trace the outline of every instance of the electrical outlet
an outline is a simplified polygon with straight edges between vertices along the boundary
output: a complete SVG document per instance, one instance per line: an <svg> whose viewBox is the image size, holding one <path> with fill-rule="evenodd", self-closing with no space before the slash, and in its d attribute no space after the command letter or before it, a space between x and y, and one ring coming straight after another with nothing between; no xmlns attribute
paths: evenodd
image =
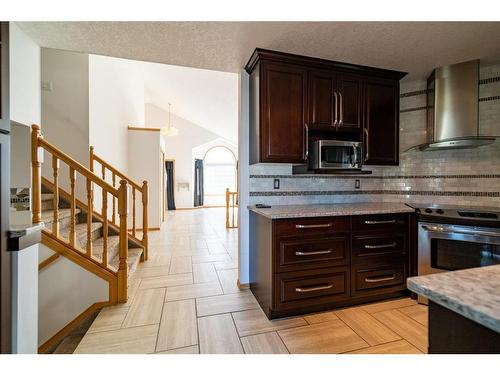
<svg viewBox="0 0 500 375"><path fill-rule="evenodd" d="M360 181L361 180L357 179L355 181L355 189L360 189Z"/></svg>
<svg viewBox="0 0 500 375"><path fill-rule="evenodd" d="M41 89L45 91L52 91L53 89L53 85L51 81L42 81L41 85Z"/></svg>
<svg viewBox="0 0 500 375"><path fill-rule="evenodd" d="M280 189L280 179L274 179L274 189Z"/></svg>

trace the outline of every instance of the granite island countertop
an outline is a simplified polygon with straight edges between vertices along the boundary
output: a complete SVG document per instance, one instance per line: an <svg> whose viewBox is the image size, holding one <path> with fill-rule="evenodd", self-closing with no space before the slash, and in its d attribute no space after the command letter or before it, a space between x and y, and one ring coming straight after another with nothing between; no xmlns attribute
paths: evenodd
<svg viewBox="0 0 500 375"><path fill-rule="evenodd" d="M333 216L367 215L374 214L403 213L415 212L414 209L402 203L372 202L368 203L352 203L330 204L291 205L276 205L269 208L257 208L254 206L249 206L248 209L267 218L272 219L297 218L310 217Z"/></svg>
<svg viewBox="0 0 500 375"><path fill-rule="evenodd" d="M409 278L407 280L407 287L412 291L434 302L500 334L500 265L494 265L492 266L482 267L456 271L439 273Z"/></svg>

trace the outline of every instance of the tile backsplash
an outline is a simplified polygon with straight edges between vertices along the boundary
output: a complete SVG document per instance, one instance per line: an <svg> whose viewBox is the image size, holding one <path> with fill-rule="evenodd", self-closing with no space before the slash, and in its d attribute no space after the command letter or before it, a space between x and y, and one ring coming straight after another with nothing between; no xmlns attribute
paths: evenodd
<svg viewBox="0 0 500 375"><path fill-rule="evenodd" d="M446 204L456 204L500 207L500 139L491 145L473 149L421 152L411 148L426 141L426 80L401 83L400 114L400 165L396 167L363 167L372 170L372 175L348 176L329 175L305 176L292 175L291 165L258 164L250 166L249 204L263 203L273 205L282 204L300 204L379 201L396 202L412 202ZM479 119L480 135L500 136L500 65L480 68L479 103ZM280 178L280 189L275 191L273 182L275 178ZM355 189L355 180L360 180L360 189Z"/></svg>

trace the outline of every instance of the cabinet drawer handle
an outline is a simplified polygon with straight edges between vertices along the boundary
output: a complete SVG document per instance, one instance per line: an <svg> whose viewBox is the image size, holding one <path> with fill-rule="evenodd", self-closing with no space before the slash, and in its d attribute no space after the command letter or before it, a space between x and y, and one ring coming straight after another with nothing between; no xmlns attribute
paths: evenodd
<svg viewBox="0 0 500 375"><path fill-rule="evenodd" d="M373 245L365 245L364 247L367 249L374 249L389 248L394 247L398 244L395 242L393 242L389 244Z"/></svg>
<svg viewBox="0 0 500 375"><path fill-rule="evenodd" d="M365 282L370 283L375 283L384 281L388 281L393 280L396 278L396 274L391 275L393 276L387 276L371 278L369 277L365 278Z"/></svg>
<svg viewBox="0 0 500 375"><path fill-rule="evenodd" d="M310 287L304 287L306 288L299 287L295 288L295 291L299 293L304 293L317 291L330 289L335 285L332 283L330 284L325 285Z"/></svg>
<svg viewBox="0 0 500 375"><path fill-rule="evenodd" d="M310 225L298 224L294 226L298 229L303 229L322 228L328 228L333 226L333 224L332 223L328 223L326 224L312 224Z"/></svg>
<svg viewBox="0 0 500 375"><path fill-rule="evenodd" d="M383 220L379 221L365 220L365 222L364 223L369 225L378 224L392 224L396 223L396 220L394 219L390 220Z"/></svg>
<svg viewBox="0 0 500 375"><path fill-rule="evenodd" d="M301 251L297 251L294 253L298 256L302 256L319 255L328 254L332 253L332 250L324 250L320 251L313 251L307 252Z"/></svg>

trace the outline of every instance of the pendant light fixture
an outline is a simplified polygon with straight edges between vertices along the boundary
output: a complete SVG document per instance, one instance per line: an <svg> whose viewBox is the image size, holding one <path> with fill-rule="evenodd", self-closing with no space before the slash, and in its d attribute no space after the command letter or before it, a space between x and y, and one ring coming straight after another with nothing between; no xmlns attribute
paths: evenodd
<svg viewBox="0 0 500 375"><path fill-rule="evenodd" d="M171 103L168 103L169 107L169 118L167 127L163 127L161 130L161 134L165 136L177 136L179 131L178 130L176 127L172 126L171 121Z"/></svg>

